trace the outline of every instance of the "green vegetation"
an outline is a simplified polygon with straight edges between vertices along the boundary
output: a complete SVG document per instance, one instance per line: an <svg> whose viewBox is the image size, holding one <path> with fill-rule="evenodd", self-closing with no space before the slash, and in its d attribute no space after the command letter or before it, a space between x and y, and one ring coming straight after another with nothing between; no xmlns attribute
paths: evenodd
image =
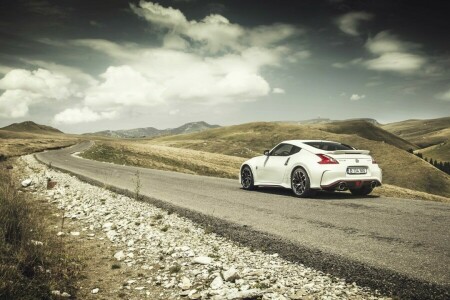
<svg viewBox="0 0 450 300"><path fill-rule="evenodd" d="M45 213L44 208L34 203L30 195L23 192L19 192L11 171L6 170L4 165L0 164L0 291L0 299L50 299L52 290L64 291L72 295L76 293L75 280L78 276L81 268L77 259L66 251L61 241L57 239L55 234L50 233L46 227L47 223L43 221Z"/></svg>

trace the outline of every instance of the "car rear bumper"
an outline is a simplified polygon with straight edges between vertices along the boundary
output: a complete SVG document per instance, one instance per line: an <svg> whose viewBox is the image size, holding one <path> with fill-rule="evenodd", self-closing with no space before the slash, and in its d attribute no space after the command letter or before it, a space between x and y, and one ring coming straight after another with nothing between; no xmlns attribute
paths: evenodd
<svg viewBox="0 0 450 300"><path fill-rule="evenodd" d="M337 189L341 183L345 184L347 188L359 188L363 186L370 185L373 187L382 185L382 173L381 169L377 166L372 166L368 168L368 174L363 174L353 175L347 174L346 169L336 170L328 170L322 173L320 184L321 189Z"/></svg>

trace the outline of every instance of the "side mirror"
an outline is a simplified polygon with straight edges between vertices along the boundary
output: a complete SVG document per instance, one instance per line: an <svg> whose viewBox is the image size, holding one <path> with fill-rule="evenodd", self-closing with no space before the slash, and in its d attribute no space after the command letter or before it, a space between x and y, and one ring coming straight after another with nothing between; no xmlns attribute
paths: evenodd
<svg viewBox="0 0 450 300"><path fill-rule="evenodd" d="M264 150L264 152L263 152L265 156L269 156L270 151L268 150Z"/></svg>

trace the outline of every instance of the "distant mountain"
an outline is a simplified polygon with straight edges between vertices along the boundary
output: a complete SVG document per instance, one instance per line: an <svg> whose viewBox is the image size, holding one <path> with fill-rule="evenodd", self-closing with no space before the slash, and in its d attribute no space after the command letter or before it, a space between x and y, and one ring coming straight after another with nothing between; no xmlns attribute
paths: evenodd
<svg viewBox="0 0 450 300"><path fill-rule="evenodd" d="M18 132L39 133L46 133L44 134L53 133L59 134L63 133L63 132L55 128L49 126L43 125L38 124L31 121L24 121L26 122L18 123L14 123L10 125L0 128L0 130L4 130Z"/></svg>
<svg viewBox="0 0 450 300"><path fill-rule="evenodd" d="M298 121L284 122L282 121L277 123L291 123L303 125L308 125L323 124L339 122L356 121L365 121L374 125L379 126L380 124L377 120L369 118L358 118L342 120L335 120L327 118L317 118L313 119L303 120Z"/></svg>
<svg viewBox="0 0 450 300"><path fill-rule="evenodd" d="M162 130L152 127L140 128L125 130L109 130L101 131L93 133L88 133L91 135L103 136L119 138L137 138L152 137L166 135L171 135L184 134L198 132L209 129L221 127L218 125L211 125L202 121L187 123L181 126L176 128L162 129Z"/></svg>

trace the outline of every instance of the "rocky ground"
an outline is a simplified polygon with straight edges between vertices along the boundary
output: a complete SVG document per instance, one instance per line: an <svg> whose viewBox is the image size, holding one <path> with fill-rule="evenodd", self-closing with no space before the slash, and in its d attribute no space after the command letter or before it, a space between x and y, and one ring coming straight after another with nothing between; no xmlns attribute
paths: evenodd
<svg viewBox="0 0 450 300"><path fill-rule="evenodd" d="M266 254L232 242L204 229L189 220L170 213L154 206L83 182L73 176L53 170L37 162L32 155L20 158L26 168L22 184L34 193L43 197L63 213L65 218L57 235L81 247L88 257L86 278L80 282L79 298L87 299L228 299L388 299L375 292L304 266L286 261L275 254ZM56 290L52 293L58 298L65 292Z"/></svg>

